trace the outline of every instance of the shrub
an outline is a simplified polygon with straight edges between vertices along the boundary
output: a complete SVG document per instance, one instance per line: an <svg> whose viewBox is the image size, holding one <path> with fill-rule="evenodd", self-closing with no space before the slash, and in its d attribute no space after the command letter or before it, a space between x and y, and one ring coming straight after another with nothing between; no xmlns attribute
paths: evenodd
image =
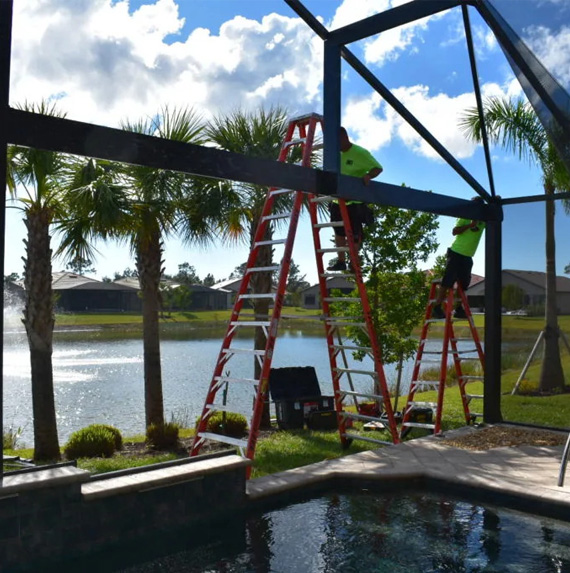
<svg viewBox="0 0 570 573"><path fill-rule="evenodd" d="M247 431L247 420L243 415L235 413L216 412L208 418L207 431L214 433L221 434L237 438L242 438Z"/></svg>
<svg viewBox="0 0 570 573"><path fill-rule="evenodd" d="M518 395L534 395L538 392L539 388L538 381L531 381L525 378L520 381L517 391Z"/></svg>
<svg viewBox="0 0 570 573"><path fill-rule="evenodd" d="M17 449L18 445L19 439L22 433L22 429L23 428L19 427L15 430L11 425L8 429L3 432L3 450L13 450Z"/></svg>
<svg viewBox="0 0 570 573"><path fill-rule="evenodd" d="M118 442L122 448L122 438L119 431L115 428L106 425L94 424L79 430L73 433L64 447L64 453L68 459L73 459L95 457L111 457L116 450Z"/></svg>
<svg viewBox="0 0 570 573"><path fill-rule="evenodd" d="M147 428L146 435L146 442L148 445L157 449L172 449L178 447L179 429L178 423L169 422L161 425L152 424Z"/></svg>

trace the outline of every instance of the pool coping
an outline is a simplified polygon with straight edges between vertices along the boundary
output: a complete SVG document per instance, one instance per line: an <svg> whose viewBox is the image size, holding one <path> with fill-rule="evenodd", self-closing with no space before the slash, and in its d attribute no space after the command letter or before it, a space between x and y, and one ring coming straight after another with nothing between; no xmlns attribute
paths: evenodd
<svg viewBox="0 0 570 573"><path fill-rule="evenodd" d="M570 485L557 486L563 446L512 446L481 450L466 450L446 443L442 438L458 437L477 431L477 427L467 426L446 433L442 436L427 436L384 448L362 452L293 469L250 480L246 484L247 500L253 505L301 495L305 492L334 487L358 487L371 486L381 489L392 489L396 487L433 489L457 495L466 495L534 513L570 520Z"/></svg>

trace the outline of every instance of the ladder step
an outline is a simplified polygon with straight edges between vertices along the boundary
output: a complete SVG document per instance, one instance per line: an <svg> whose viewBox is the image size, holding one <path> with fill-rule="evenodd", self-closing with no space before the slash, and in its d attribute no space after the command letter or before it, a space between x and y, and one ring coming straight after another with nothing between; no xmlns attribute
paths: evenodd
<svg viewBox="0 0 570 573"><path fill-rule="evenodd" d="M261 356L265 355L265 350L257 350L246 348L229 348L223 350L224 355L225 354L252 354Z"/></svg>
<svg viewBox="0 0 570 573"><path fill-rule="evenodd" d="M342 436L353 440L359 440L382 445L388 446L392 446L394 444L391 442L380 440L379 440L356 434L352 434L346 433Z"/></svg>
<svg viewBox="0 0 570 573"><path fill-rule="evenodd" d="M437 408L437 403L433 402L417 401L412 401L407 403L407 410L409 405L411 410L412 410L416 408L430 408L434 410L438 409Z"/></svg>
<svg viewBox="0 0 570 573"><path fill-rule="evenodd" d="M347 418L365 421L383 421L378 417L371 416L345 411L343 411L339 414L345 418Z"/></svg>
<svg viewBox="0 0 570 573"><path fill-rule="evenodd" d="M383 400L383 396L365 393L349 390L341 390L340 393L343 396L353 396L366 398L382 402Z"/></svg>
<svg viewBox="0 0 570 573"><path fill-rule="evenodd" d="M297 138L283 143L282 148L286 148L306 142L306 138Z"/></svg>
<svg viewBox="0 0 570 573"><path fill-rule="evenodd" d="M329 253L338 253L342 252L347 253L349 252L349 247L336 247L332 248L326 248L316 249L317 253L324 253L322 254Z"/></svg>
<svg viewBox="0 0 570 573"><path fill-rule="evenodd" d="M260 293L258 294L244 294L239 296L239 299L267 299L265 298L275 299L276 297L276 293Z"/></svg>
<svg viewBox="0 0 570 573"><path fill-rule="evenodd" d="M260 246L271 245L284 244L286 240L288 239L284 238L282 239L268 240L255 242L254 247Z"/></svg>
<svg viewBox="0 0 570 573"><path fill-rule="evenodd" d="M277 265L276 266L256 267L252 267L246 270L247 273L264 272L270 272L279 271L281 266Z"/></svg>
<svg viewBox="0 0 570 573"><path fill-rule="evenodd" d="M478 380L483 381L485 377L481 376L463 375L459 377L459 379L464 380Z"/></svg>
<svg viewBox="0 0 570 573"><path fill-rule="evenodd" d="M484 395L478 395L470 394L466 394L466 397L470 399L483 399L484 397Z"/></svg>
<svg viewBox="0 0 570 573"><path fill-rule="evenodd" d="M214 378L216 379L218 389L222 385L226 383L245 383L255 385L259 384L259 379L243 378L237 378L218 376Z"/></svg>
<svg viewBox="0 0 570 573"><path fill-rule="evenodd" d="M418 380L410 382L412 385L421 386L423 387L428 386L439 386L439 381L435 380L434 381L422 380Z"/></svg>
<svg viewBox="0 0 570 573"><path fill-rule="evenodd" d="M285 212L287 213L282 213L278 214L268 215L261 218L262 221L274 220L288 218L291 216L292 212Z"/></svg>
<svg viewBox="0 0 570 573"><path fill-rule="evenodd" d="M330 326L345 326L362 327L366 327L366 323L356 323L350 322L334 321L330 321L326 318L326 324Z"/></svg>
<svg viewBox="0 0 570 573"><path fill-rule="evenodd" d="M231 327L232 326L246 326L250 327L252 326L256 327L261 326L270 326L271 323L268 321L234 321L230 322Z"/></svg>
<svg viewBox="0 0 570 573"><path fill-rule="evenodd" d="M291 193L297 192L291 189L279 188L275 188L271 190L270 189L269 195L272 196Z"/></svg>
<svg viewBox="0 0 570 573"><path fill-rule="evenodd" d="M360 351L368 353L372 352L372 348L368 347L351 346L345 345L340 345L332 344L334 345L330 345L330 348L337 350L343 350Z"/></svg>
<svg viewBox="0 0 570 573"><path fill-rule="evenodd" d="M435 424L431 424L415 422L406 422L402 424L403 427L418 428L431 429L431 430L435 429Z"/></svg>
<svg viewBox="0 0 570 573"><path fill-rule="evenodd" d="M325 272L320 275L323 278L337 277L341 276L346 279L354 279L356 274L352 273L343 271L337 271L335 272Z"/></svg>
<svg viewBox="0 0 570 573"><path fill-rule="evenodd" d="M338 368L334 368L334 372L335 371L342 374L346 373L357 374L369 375L373 377L377 377L377 373L374 371L360 370L356 369Z"/></svg>
<svg viewBox="0 0 570 573"><path fill-rule="evenodd" d="M318 196L320 197L315 197L310 200L310 202L315 203L329 202L338 198L331 196Z"/></svg>
<svg viewBox="0 0 570 573"><path fill-rule="evenodd" d="M357 297L327 297L323 299L323 300L327 302L361 302L361 299Z"/></svg>
<svg viewBox="0 0 570 573"><path fill-rule="evenodd" d="M341 221L333 221L335 222L318 223L312 226L316 229L324 228L339 227L343 227L344 223Z"/></svg>
<svg viewBox="0 0 570 573"><path fill-rule="evenodd" d="M235 446L239 448L247 448L247 441L238 439L223 435L209 432L201 432L197 435L201 438L224 443Z"/></svg>

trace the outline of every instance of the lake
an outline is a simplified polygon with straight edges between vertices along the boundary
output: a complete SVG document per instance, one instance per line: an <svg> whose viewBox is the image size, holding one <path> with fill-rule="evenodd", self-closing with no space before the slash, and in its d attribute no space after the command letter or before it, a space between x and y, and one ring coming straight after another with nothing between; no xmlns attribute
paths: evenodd
<svg viewBox="0 0 570 573"><path fill-rule="evenodd" d="M118 427L125 436L145 433L144 415L143 348L141 338L109 339L109 334L103 333L79 331L55 337L53 359L55 395L60 444L64 443L72 432L93 423L106 423ZM174 419L187 425L192 425L201 412L219 352L225 329L191 331L188 327L177 334L179 339L162 339L161 351L165 416L167 420ZM23 428L20 445L33 446L33 435L29 354L25 333L7 329L4 336L4 428ZM283 329L277 340L272 367L297 366L315 366L323 395L333 395L328 354L325 337L293 329ZM236 355L227 364L232 377L253 378L252 357L248 355ZM235 383L230 391L232 404L238 404L240 410L251 411L253 396L251 388ZM354 384L360 391L369 392L373 389L370 376L355 375ZM413 359L404 364L402 379L402 392L407 393L413 366ZM385 372L389 384L395 384L397 378L396 365L386 365ZM253 348L252 338L234 339L233 347ZM369 357L361 364L350 358L350 363L361 369L371 369ZM441 342L433 341L434 346L441 348Z"/></svg>

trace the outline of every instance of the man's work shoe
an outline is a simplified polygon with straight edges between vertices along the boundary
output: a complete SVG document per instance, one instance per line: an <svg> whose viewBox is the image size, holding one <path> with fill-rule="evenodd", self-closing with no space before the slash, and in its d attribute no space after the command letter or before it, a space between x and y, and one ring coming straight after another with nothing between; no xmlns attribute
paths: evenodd
<svg viewBox="0 0 570 573"><path fill-rule="evenodd" d="M441 306L442 305L438 305L433 307L432 314L432 318L437 319L443 319L445 318L445 314Z"/></svg>
<svg viewBox="0 0 570 573"><path fill-rule="evenodd" d="M454 316L457 319L466 319L468 318L466 313L463 307L459 307L455 309Z"/></svg>
<svg viewBox="0 0 570 573"><path fill-rule="evenodd" d="M342 261L338 260L334 263L327 267L327 270L332 271L345 271L347 267L345 261Z"/></svg>

